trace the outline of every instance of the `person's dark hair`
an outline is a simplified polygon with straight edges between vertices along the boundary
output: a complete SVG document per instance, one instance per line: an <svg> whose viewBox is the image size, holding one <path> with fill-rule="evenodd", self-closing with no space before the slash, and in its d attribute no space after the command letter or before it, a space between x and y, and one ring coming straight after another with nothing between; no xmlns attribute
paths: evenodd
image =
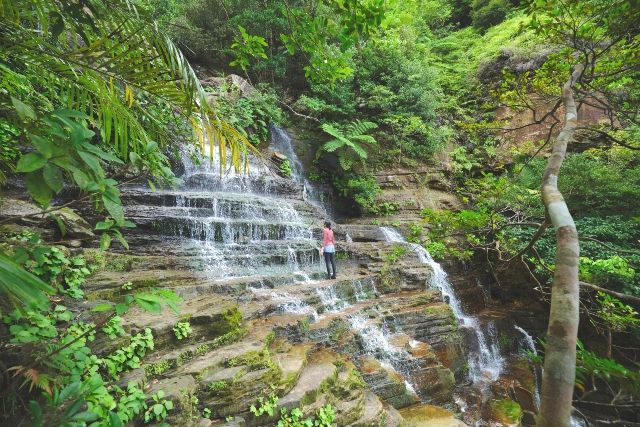
<svg viewBox="0 0 640 427"><path fill-rule="evenodd" d="M324 224L325 227L331 229L331 223L329 221L325 221Z"/></svg>

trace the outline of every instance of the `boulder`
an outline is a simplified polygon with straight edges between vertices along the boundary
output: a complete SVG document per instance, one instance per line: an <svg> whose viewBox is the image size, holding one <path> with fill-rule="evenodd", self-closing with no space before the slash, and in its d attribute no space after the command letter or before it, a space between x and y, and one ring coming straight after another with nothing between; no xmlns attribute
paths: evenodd
<svg viewBox="0 0 640 427"><path fill-rule="evenodd" d="M63 223L65 227L65 235L74 238L89 238L94 236L91 225L86 221L71 208L66 207L60 209L54 213Z"/></svg>

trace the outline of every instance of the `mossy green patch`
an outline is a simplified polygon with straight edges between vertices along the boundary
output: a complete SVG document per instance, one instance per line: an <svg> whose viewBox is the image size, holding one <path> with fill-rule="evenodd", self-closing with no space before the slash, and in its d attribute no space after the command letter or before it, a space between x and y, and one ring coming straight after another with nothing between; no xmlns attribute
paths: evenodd
<svg viewBox="0 0 640 427"><path fill-rule="evenodd" d="M520 405L511 399L505 398L506 399L491 400L489 404L489 411L492 421L496 421L509 424L519 424L523 414Z"/></svg>

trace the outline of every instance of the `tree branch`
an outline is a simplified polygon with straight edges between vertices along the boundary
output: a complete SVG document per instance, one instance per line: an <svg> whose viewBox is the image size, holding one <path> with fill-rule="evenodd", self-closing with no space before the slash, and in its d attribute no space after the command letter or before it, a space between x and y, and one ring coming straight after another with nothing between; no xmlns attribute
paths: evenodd
<svg viewBox="0 0 640 427"><path fill-rule="evenodd" d="M604 288L598 286L587 282L580 281L579 284L582 287L590 289L596 291L605 293L615 297L623 301L628 301L636 304L640 304L640 297L635 296L618 292Z"/></svg>

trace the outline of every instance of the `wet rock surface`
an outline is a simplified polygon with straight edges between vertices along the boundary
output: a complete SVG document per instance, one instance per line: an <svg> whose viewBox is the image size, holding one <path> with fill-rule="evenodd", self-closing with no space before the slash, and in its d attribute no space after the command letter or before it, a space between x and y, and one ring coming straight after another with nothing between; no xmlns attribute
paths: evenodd
<svg viewBox="0 0 640 427"><path fill-rule="evenodd" d="M157 348L146 356L142 368L123 375L122 381L137 381L150 391L162 389L180 404L170 420L176 425L199 425L185 418L186 413L201 413L205 407L212 411L212 421L202 420L203 425L274 426L281 408L300 408L307 417L329 403L337 414L335 422L339 426L462 425L454 416L462 417L459 395L470 383L467 356L470 347L466 340L478 326L461 317L436 281L441 279L437 264L429 262L407 242L392 240L379 225L337 225L338 278L328 280L318 251L322 220L326 215L299 181L274 176L257 164L249 175L220 176L217 170L185 164L184 186L176 190L152 192L136 186L121 189L127 215L138 227L128 232L129 253L116 244L103 256L105 268L90 278L85 289L91 305L103 300L116 300L136 291L154 288L174 289L182 298L178 313L167 311L158 316L133 310L124 316L124 326L133 332L151 328ZM248 408L271 395L279 397L274 415L255 416ZM191 323L191 336L178 340L173 329L178 321ZM477 281L455 275L453 285L476 290ZM389 255L402 245L411 250L395 261ZM420 416L434 412L439 424L424 424ZM439 412L426 404L445 406L454 412ZM196 409L185 396L197 396ZM516 388L508 385L503 388L505 394ZM530 383L517 386L530 391Z"/></svg>

